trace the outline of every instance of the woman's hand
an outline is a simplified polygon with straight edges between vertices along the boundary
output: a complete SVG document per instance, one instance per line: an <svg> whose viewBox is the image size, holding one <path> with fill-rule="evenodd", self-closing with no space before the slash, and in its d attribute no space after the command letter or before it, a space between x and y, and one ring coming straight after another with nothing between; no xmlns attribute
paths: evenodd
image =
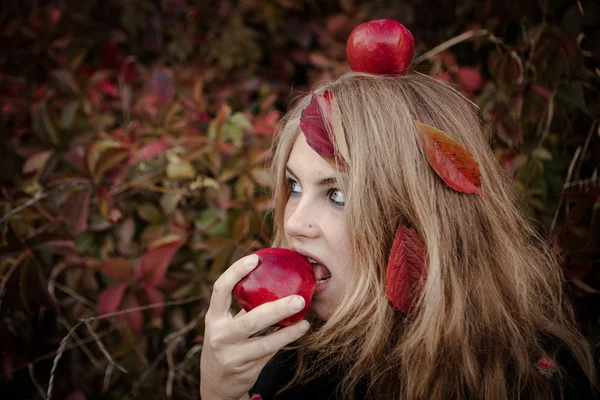
<svg viewBox="0 0 600 400"><path fill-rule="evenodd" d="M300 338L309 329L309 323L304 320L294 325L283 328L264 336L252 337L253 335L298 312L304 307L304 299L300 296L291 296L261 305L247 313L243 311L233 317L231 313L232 292L235 284L247 275L258 263L258 255L251 255L237 261L214 283L210 306L205 317L205 330L204 341L201 357L201 399L206 400L238 400L244 398L254 384L265 365L282 347Z"/></svg>

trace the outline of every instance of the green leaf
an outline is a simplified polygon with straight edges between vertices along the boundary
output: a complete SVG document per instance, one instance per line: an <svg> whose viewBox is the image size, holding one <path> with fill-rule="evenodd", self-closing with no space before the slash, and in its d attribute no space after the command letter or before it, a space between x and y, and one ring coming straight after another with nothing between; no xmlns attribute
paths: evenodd
<svg viewBox="0 0 600 400"><path fill-rule="evenodd" d="M84 252L88 251L93 243L94 238L93 234L88 232L85 232L80 234L75 237L75 245L78 250L82 252Z"/></svg>
<svg viewBox="0 0 600 400"><path fill-rule="evenodd" d="M51 120L47 108L46 100L41 102L31 107L32 128L34 132L38 137L38 138L44 142L50 141L54 145L58 145L59 143L58 133Z"/></svg>
<svg viewBox="0 0 600 400"><path fill-rule="evenodd" d="M159 208L154 205L150 203L144 203L137 208L137 212L140 218L147 222L160 222L163 218L162 214Z"/></svg>
<svg viewBox="0 0 600 400"><path fill-rule="evenodd" d="M65 94L78 95L80 91L70 71L66 69L56 69L51 72L51 76L58 89Z"/></svg>
<svg viewBox="0 0 600 400"><path fill-rule="evenodd" d="M79 100L74 100L67 103L62 110L61 113L60 127L64 129L71 128L74 122L78 111L81 104Z"/></svg>

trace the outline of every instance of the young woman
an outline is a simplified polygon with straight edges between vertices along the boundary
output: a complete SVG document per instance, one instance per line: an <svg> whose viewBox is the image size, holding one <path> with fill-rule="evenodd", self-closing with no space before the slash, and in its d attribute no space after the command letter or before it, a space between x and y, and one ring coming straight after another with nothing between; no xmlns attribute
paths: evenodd
<svg viewBox="0 0 600 400"><path fill-rule="evenodd" d="M201 358L201 395L203 399L247 399L256 394L265 399L344 399L349 398L398 399L594 399L594 364L588 344L575 327L573 313L564 294L561 270L546 242L519 212L512 184L494 158L475 107L453 88L421 74L386 76L352 72L314 90L316 95L335 99L329 138L336 151L331 159L306 135L302 121L312 97L307 95L285 117L277 140L274 160L276 236L272 246L292 248L312 260L318 282L311 308L310 327L307 321L264 334L264 329L302 309L302 298L289 297L231 316L232 287L255 267L257 258L254 254L234 263L216 282L207 315L204 346ZM479 166L481 195L464 193L449 186L432 167L420 138L421 123L445 133L470 154ZM425 263L410 298L410 306L400 310L390 302L388 266L398 230L407 228L422 242Z"/></svg>

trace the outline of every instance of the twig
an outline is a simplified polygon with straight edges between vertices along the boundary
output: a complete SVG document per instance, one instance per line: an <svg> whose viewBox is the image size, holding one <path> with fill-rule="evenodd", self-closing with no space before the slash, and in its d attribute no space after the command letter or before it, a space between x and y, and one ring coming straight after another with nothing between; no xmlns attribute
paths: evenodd
<svg viewBox="0 0 600 400"><path fill-rule="evenodd" d="M87 299L71 289L57 282L54 282L54 286L59 289L66 293L80 302L86 305L94 310L97 310L97 306Z"/></svg>
<svg viewBox="0 0 600 400"><path fill-rule="evenodd" d="M200 313L199 313L195 318L182 328L166 336L163 340L166 344L172 340L181 336L189 331L195 327L204 317L206 313L205 311Z"/></svg>
<svg viewBox="0 0 600 400"><path fill-rule="evenodd" d="M54 359L53 364L51 371L50 376L46 398L46 400L51 400L52 391L54 384L54 378L57 367L60 360L65 350L67 344L72 332L82 324L78 322L63 338L57 351Z"/></svg>
<svg viewBox="0 0 600 400"><path fill-rule="evenodd" d="M425 53L419 56L414 60L414 64L419 64L424 61L431 58L441 52L457 44L475 37L490 35L490 37L494 37L485 29L480 29L478 30L472 30L465 32L446 41L437 46Z"/></svg>
<svg viewBox="0 0 600 400"><path fill-rule="evenodd" d="M180 194L188 196L198 196L201 194L185 189L176 189L164 188L147 184L137 183L127 183L117 188L122 192L131 189L140 189L149 191L162 193L169 194Z"/></svg>
<svg viewBox="0 0 600 400"><path fill-rule="evenodd" d="M31 206L48 197L60 191L78 186L84 186L88 187L91 186L91 183L77 182L75 183L66 183L55 187L45 192L38 194L31 199L26 201L0 218L0 224L5 222L24 209Z"/></svg>
<svg viewBox="0 0 600 400"><path fill-rule="evenodd" d="M578 157L581 152L581 147L579 146L576 151L570 163L565 183L566 184L570 181L574 166ZM558 219L558 215L562 206L563 201L563 197L560 197L558 204L556 208L550 228L550 232L553 232ZM563 187L564 189L564 184Z"/></svg>
<svg viewBox="0 0 600 400"><path fill-rule="evenodd" d="M137 311L142 311L155 308L162 307L166 307L176 305L185 304L199 300L205 297L200 295L192 297L186 299L168 302L154 303L143 306L130 308L110 313L104 314L94 317L85 318L78 321L83 322L89 322L97 320L109 318L115 316L126 314Z"/></svg>
<svg viewBox="0 0 600 400"><path fill-rule="evenodd" d="M26 364L23 364L17 367L13 368L11 372L14 372L21 369L26 367L30 364L36 365L39 362L44 361L56 355L56 352L50 352L37 358ZM112 333L112 329L109 329L99 334L99 337L103 337L107 336ZM73 344L66 347L65 351L69 351L77 348L80 346L77 344ZM95 340L92 338L81 339L81 343L87 343Z"/></svg>
<svg viewBox="0 0 600 400"><path fill-rule="evenodd" d="M579 164L575 173L575 177L578 177L582 166L584 162L584 157L586 153L594 131L596 130L597 125L597 121L594 121L586 138L582 152Z"/></svg>
<svg viewBox="0 0 600 400"><path fill-rule="evenodd" d="M30 254L29 250L23 252L15 261L11 267L5 275L0 283L0 308L1 308L3 300L4 295L5 287L8 281L8 280L22 261Z"/></svg>
<svg viewBox="0 0 600 400"><path fill-rule="evenodd" d="M168 371L166 389L166 395L168 399L172 398L173 381L175 376L175 371L173 359L173 348L181 338L178 340L174 340L169 342L167 346L166 353L167 362L168 366Z"/></svg>
<svg viewBox="0 0 600 400"><path fill-rule="evenodd" d="M45 397L43 388L41 386L38 382L35 377L34 371L33 364L30 363L28 366L29 375L34 385L37 390L39 395L43 398Z"/></svg>
<svg viewBox="0 0 600 400"><path fill-rule="evenodd" d="M155 369L165 356L166 354L166 347L157 357L153 362L144 372L138 381L134 383L133 387L130 393L132 397L136 397L139 388Z"/></svg>
<svg viewBox="0 0 600 400"><path fill-rule="evenodd" d="M106 368L105 374L104 376L103 383L102 392L105 393L108 391L112 374L112 373L114 369L114 364L109 363Z"/></svg>
<svg viewBox="0 0 600 400"><path fill-rule="evenodd" d="M187 352L183 360L179 363L178 368L178 370L181 369L185 368L185 363L186 365L187 361L191 359L194 355L202 350L203 346L202 344L196 344Z"/></svg>
<svg viewBox="0 0 600 400"><path fill-rule="evenodd" d="M87 347L84 342L83 344L76 331L72 331L72 335L75 341L88 357L96 369L100 369L101 367L99 362ZM72 326L69 324L67 320L61 317L60 320L63 325L67 330L71 331Z"/></svg>
<svg viewBox="0 0 600 400"><path fill-rule="evenodd" d="M100 339L95 332L91 326L89 321L85 321L85 324L88 330L94 339L97 345L100 349L110 364L113 364L116 368L125 373L129 372L124 368L114 361L110 354L102 343Z"/></svg>

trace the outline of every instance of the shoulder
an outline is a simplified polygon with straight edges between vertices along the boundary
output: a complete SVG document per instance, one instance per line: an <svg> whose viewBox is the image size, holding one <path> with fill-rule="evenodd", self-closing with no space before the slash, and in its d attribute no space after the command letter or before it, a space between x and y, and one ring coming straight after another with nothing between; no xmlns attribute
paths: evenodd
<svg viewBox="0 0 600 400"><path fill-rule="evenodd" d="M307 382L298 384L282 392L277 393L282 389L293 379L296 369L298 358L297 350L281 350L267 363L254 386L249 393L251 397L256 395L255 399L268 400L304 400L308 399L313 400L326 400L340 398L338 391L340 388L340 379L341 369L336 369L327 373L318 376L314 379ZM356 389L358 394L355 398L364 398L361 387Z"/></svg>

